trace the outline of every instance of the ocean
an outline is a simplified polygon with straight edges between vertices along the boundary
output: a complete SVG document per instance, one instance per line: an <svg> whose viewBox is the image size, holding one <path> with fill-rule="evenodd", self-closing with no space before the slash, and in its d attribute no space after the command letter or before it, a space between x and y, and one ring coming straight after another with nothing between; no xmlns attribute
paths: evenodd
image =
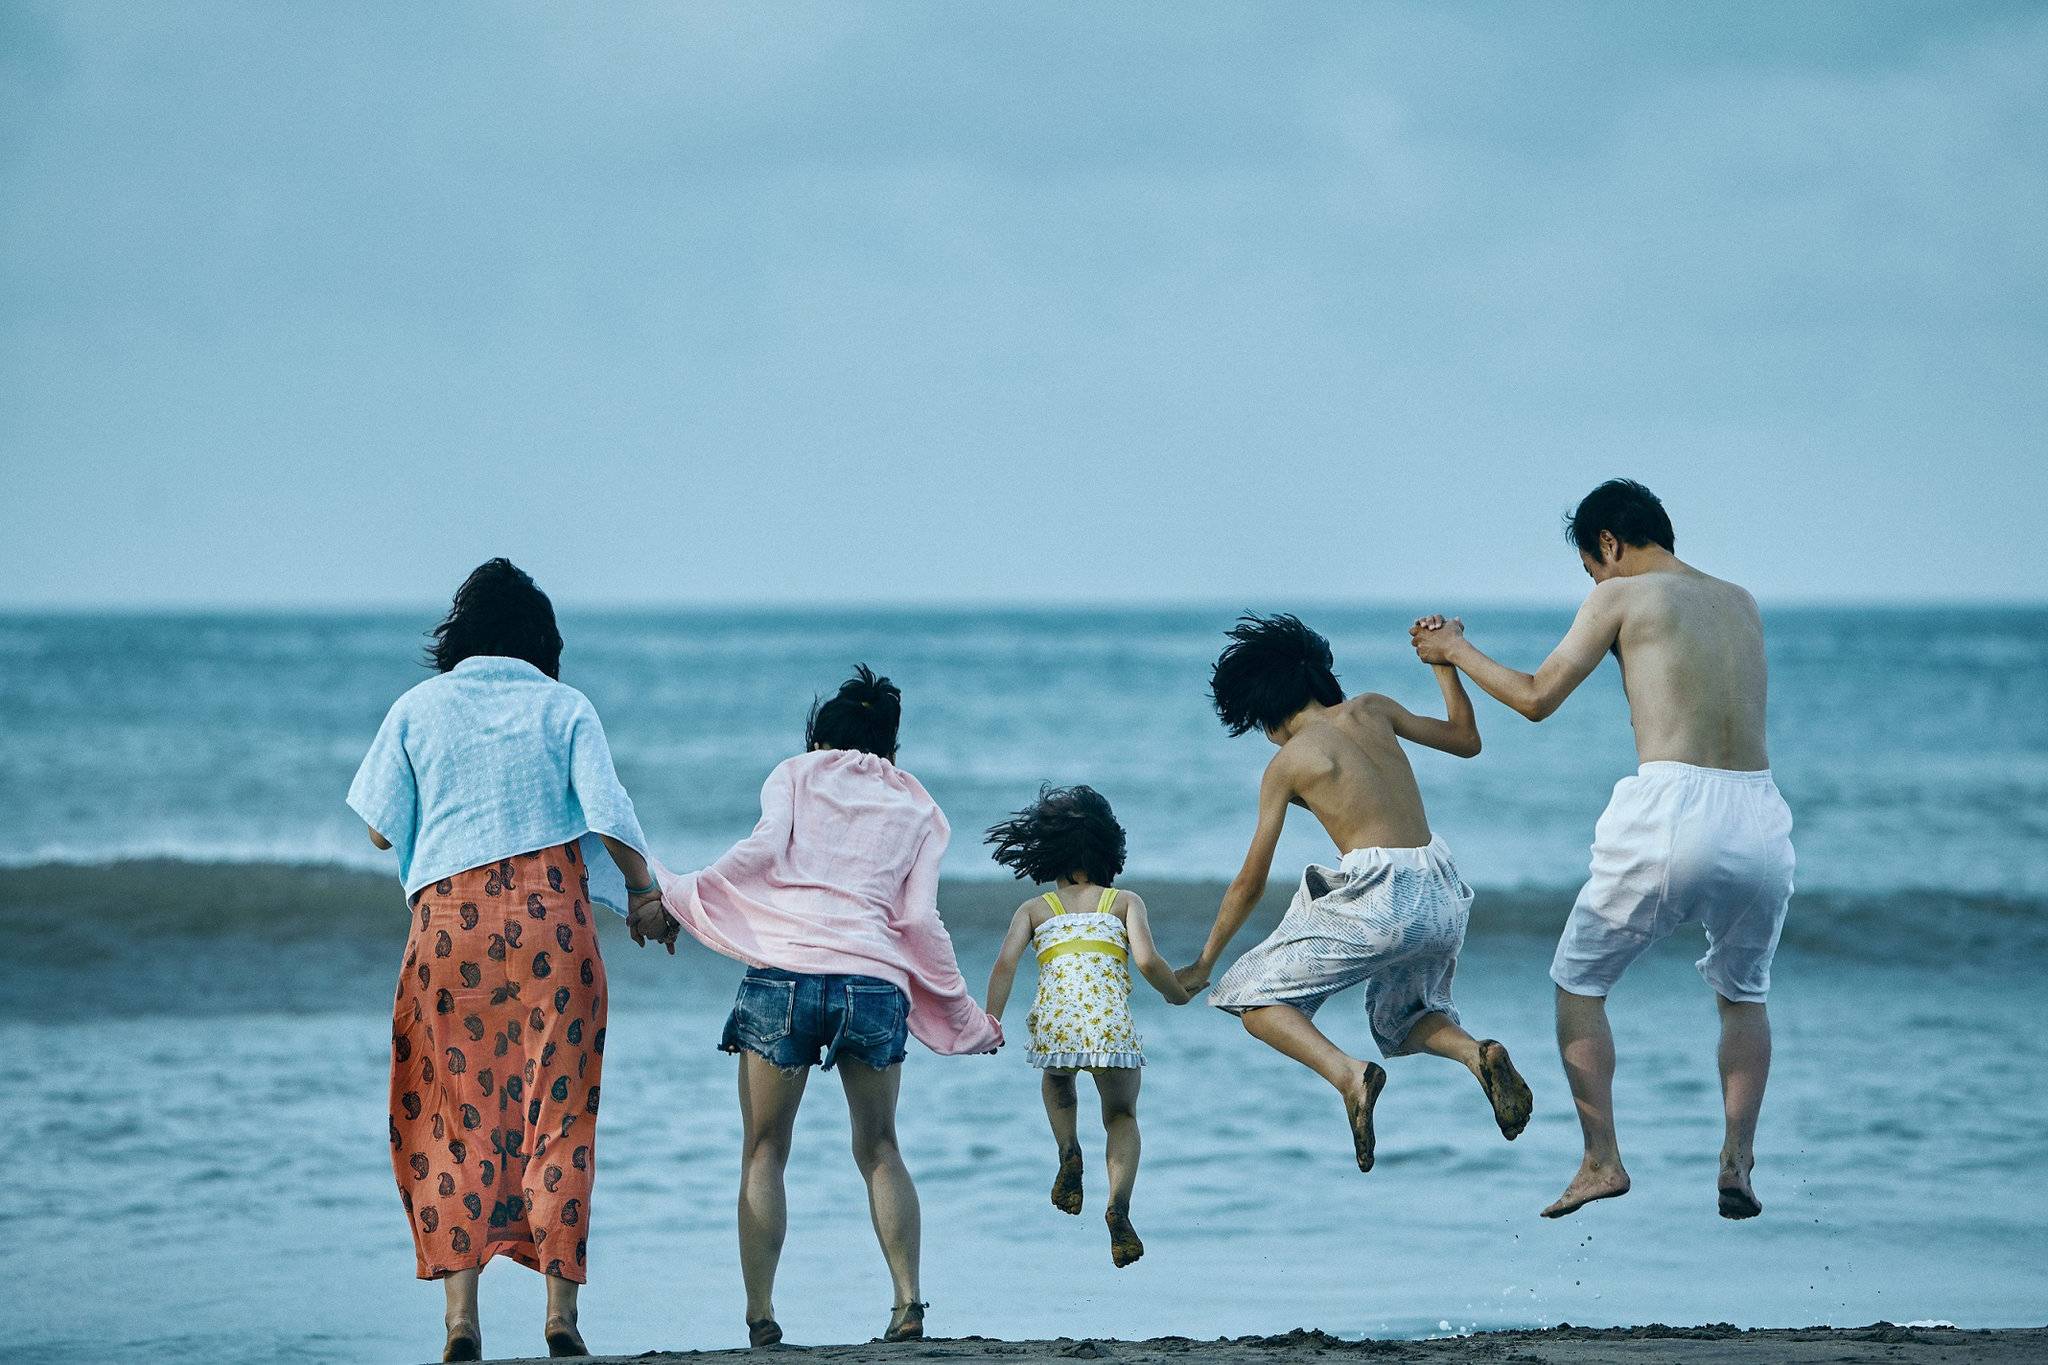
<svg viewBox="0 0 2048 1365"><path fill-rule="evenodd" d="M1375 1172L1357 1173L1334 1096L1209 1008L1170 1009L1140 985L1146 1155L1133 1213L1150 1253L1115 1272L1099 1219L1099 1129L1082 1106L1095 1186L1079 1221L1050 1208L1051 1142L1022 1055L945 1059L912 1049L899 1123L924 1204L926 1285L934 1334L1210 1336L1317 1326L1345 1335L1427 1335L1498 1326L1730 1320L1746 1327L1923 1320L1987 1327L2048 1322L2048 1109L2038 1008L2048 943L2048 610L1768 609L1773 767L1796 819L1799 888L1773 982L1778 1054L1758 1146L1763 1219L1730 1225L1712 1213L1718 1122L1711 998L1690 967L1698 940L1682 934L1635 969L1614 999L1622 1138L1635 1192L1555 1224L1534 1217L1572 1173L1577 1130L1550 1038L1549 954L1611 784L1634 767L1618 673L1609 663L1550 721L1534 726L1481 698L1482 756L1414 755L1432 821L1480 892L1457 990L1468 1025L1511 1046L1536 1092L1536 1119L1518 1143L1501 1142L1469 1077L1432 1058L1393 1063ZM0 1071L24 1156L0 1192L20 1350L54 1361L421 1360L438 1346L439 1288L417 1283L383 1140L388 1003L406 926L397 882L341 798L388 703L417 679L426 612L377 614L0 615L0 927L19 948L0 961ZM564 613L564 678L592 697L656 850L674 867L704 862L752 826L760 779L799 746L805 708L863 660L905 689L902 762L930 787L955 826L943 909L977 988L1020 890L987 861L978 832L1049 781L1099 786L1130 831L1130 871L1170 955L1191 957L1248 837L1265 741L1224 735L1203 694L1230 610L1043 611ZM712 1049L739 967L687 944L674 960L611 935L612 1017L584 1329L602 1352L743 1343L732 1214L739 1146L731 1061ZM890 1295L828 1077L800 1119L779 1306L792 1341L858 1340L880 1331ZM1303 609L1332 639L1344 685L1434 707L1435 685L1406 647L1407 608ZM539 1282L509 1265L484 1276L487 1345L497 1354L538 1349ZM1569 622L1567 610L1476 610L1467 629L1495 655L1532 668ZM1332 855L1310 818L1296 815L1275 875ZM1365 1048L1363 1012L1340 998L1322 1017L1338 1040ZM1271 924L1280 886L1242 943Z"/></svg>

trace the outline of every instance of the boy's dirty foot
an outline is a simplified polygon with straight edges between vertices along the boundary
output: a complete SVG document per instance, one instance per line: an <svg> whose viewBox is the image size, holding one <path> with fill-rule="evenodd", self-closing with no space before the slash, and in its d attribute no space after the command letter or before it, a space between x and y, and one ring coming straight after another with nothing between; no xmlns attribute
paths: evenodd
<svg viewBox="0 0 2048 1365"><path fill-rule="evenodd" d="M1105 1212L1105 1219L1110 1233L1112 1257L1115 1266L1122 1268L1140 1259L1144 1253L1144 1245L1129 1220L1127 1207L1112 1203Z"/></svg>
<svg viewBox="0 0 2048 1365"><path fill-rule="evenodd" d="M1506 1048L1495 1039L1479 1042L1479 1080L1492 1107L1500 1133L1511 1142L1525 1129L1532 1111L1532 1097L1529 1088L1514 1066Z"/></svg>
<svg viewBox="0 0 2048 1365"><path fill-rule="evenodd" d="M1740 1162L1723 1157L1718 1178L1718 1201L1720 1217L1734 1220L1743 1220L1758 1216L1762 1211L1762 1205L1755 1195L1751 1183L1753 1158Z"/></svg>
<svg viewBox="0 0 2048 1365"><path fill-rule="evenodd" d="M1360 1172L1368 1172L1373 1168L1375 1156L1375 1138L1373 1122L1373 1112L1376 1101L1386 1082L1387 1075L1383 1068L1373 1063L1366 1063L1358 1087L1344 1098L1353 1138L1355 1155Z"/></svg>
<svg viewBox="0 0 2048 1365"><path fill-rule="evenodd" d="M922 1301L893 1306L890 1324L880 1340L887 1342L896 1342L922 1339L924 1334L924 1314L928 1305Z"/></svg>
<svg viewBox="0 0 2048 1365"><path fill-rule="evenodd" d="M1588 1203L1624 1195L1631 1187L1628 1175L1618 1162L1611 1164L1597 1163L1587 1159L1561 1196L1541 1212L1543 1217L1555 1219L1569 1215Z"/></svg>
<svg viewBox="0 0 2048 1365"><path fill-rule="evenodd" d="M1077 1146L1061 1151L1058 1170L1051 1192L1051 1202L1058 1210L1071 1215L1078 1215L1083 1209L1083 1167L1081 1149Z"/></svg>
<svg viewBox="0 0 2048 1365"><path fill-rule="evenodd" d="M475 1322L459 1319L450 1319L446 1325L446 1336L442 1361L482 1361L480 1330Z"/></svg>
<svg viewBox="0 0 2048 1365"><path fill-rule="evenodd" d="M544 1323L544 1334L550 1357L584 1357L590 1354L575 1324L571 1319L558 1315L549 1315Z"/></svg>

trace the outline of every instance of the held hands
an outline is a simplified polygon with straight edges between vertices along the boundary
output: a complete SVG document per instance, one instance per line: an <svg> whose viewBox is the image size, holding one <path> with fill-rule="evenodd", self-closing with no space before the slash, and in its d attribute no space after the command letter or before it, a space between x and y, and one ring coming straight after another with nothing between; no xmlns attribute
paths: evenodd
<svg viewBox="0 0 2048 1365"><path fill-rule="evenodd" d="M1192 999L1194 995L1207 988L1210 983L1211 969L1208 964L1198 959L1196 962L1175 972L1176 979L1187 995L1183 1000L1170 1002L1176 1004L1183 1004Z"/></svg>
<svg viewBox="0 0 2048 1365"><path fill-rule="evenodd" d="M636 945L644 946L651 940L666 947L670 955L674 955L679 925L665 910L660 891L654 890L629 897L627 917L629 932Z"/></svg>
<svg viewBox="0 0 2048 1365"><path fill-rule="evenodd" d="M1464 637L1462 618L1446 618L1438 613L1418 618L1411 628L1411 643L1419 660L1433 666L1452 664L1451 653Z"/></svg>

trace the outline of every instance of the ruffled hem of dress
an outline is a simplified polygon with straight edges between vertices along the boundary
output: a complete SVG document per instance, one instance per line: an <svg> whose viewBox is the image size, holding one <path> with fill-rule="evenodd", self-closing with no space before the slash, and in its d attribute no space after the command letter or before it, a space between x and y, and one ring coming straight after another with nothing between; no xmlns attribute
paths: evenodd
<svg viewBox="0 0 2048 1365"><path fill-rule="evenodd" d="M1145 1063L1142 1052L1137 1051L1043 1052L1034 1050L1026 1054L1031 1065L1047 1069L1128 1068L1142 1067Z"/></svg>

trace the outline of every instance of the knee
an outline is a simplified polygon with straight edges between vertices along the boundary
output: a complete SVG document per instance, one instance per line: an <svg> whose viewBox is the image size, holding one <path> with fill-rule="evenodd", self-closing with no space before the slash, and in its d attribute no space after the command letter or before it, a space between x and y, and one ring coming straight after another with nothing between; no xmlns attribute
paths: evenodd
<svg viewBox="0 0 2048 1365"><path fill-rule="evenodd" d="M785 1167L790 1153L790 1135L786 1133L763 1133L749 1136L745 1143L744 1158L747 1165L758 1168L767 1168L779 1171Z"/></svg>
<svg viewBox="0 0 2048 1365"><path fill-rule="evenodd" d="M856 1165L865 1174L899 1159L897 1141L893 1132L873 1134L855 1134L852 1150Z"/></svg>

